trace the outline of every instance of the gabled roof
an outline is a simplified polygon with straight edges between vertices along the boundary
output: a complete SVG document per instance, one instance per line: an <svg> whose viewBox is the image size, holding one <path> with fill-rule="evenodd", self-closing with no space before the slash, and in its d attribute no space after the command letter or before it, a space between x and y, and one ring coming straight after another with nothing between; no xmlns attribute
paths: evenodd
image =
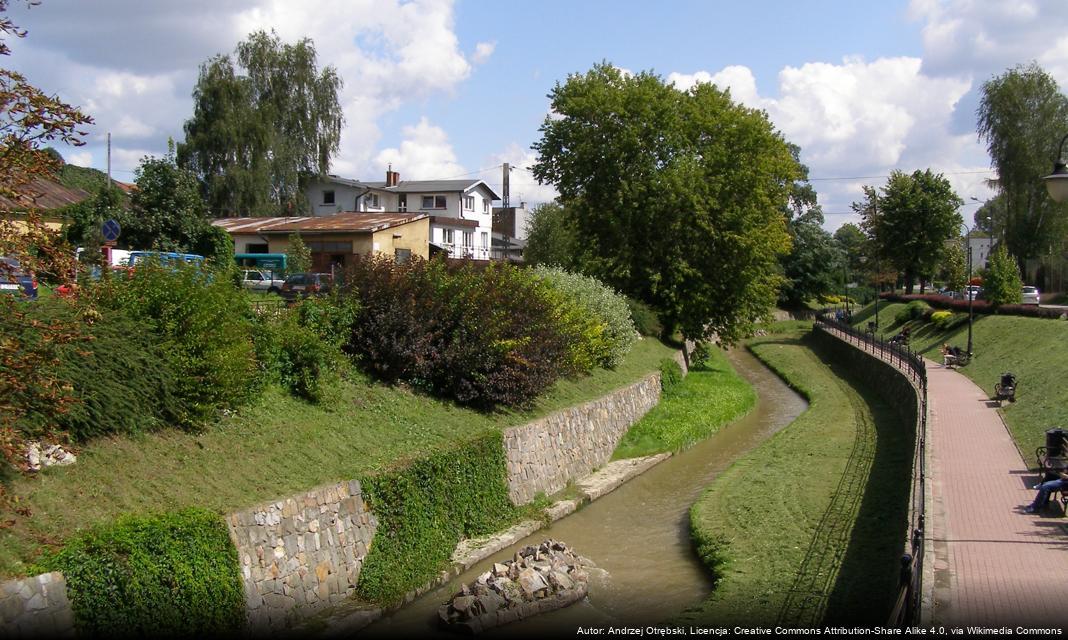
<svg viewBox="0 0 1068 640"><path fill-rule="evenodd" d="M0 211L24 211L28 208L31 200L34 208L42 210L52 210L78 203L88 198L91 194L81 189L66 187L59 183L42 177L36 177L27 184L17 190L20 197L16 200L0 196Z"/></svg>
<svg viewBox="0 0 1068 640"><path fill-rule="evenodd" d="M344 178L333 175L328 175L325 180L335 183L358 188L367 188L385 192L400 193L416 193L467 192L482 184L495 201L501 198L481 179L448 180L410 180L400 181L395 187L387 187L385 181L361 181Z"/></svg>

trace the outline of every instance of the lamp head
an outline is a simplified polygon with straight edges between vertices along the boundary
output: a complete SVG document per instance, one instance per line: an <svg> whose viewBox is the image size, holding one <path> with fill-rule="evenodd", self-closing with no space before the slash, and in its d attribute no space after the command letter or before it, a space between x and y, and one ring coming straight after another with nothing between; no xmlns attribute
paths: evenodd
<svg viewBox="0 0 1068 640"><path fill-rule="evenodd" d="M1056 202L1060 203L1068 201L1068 167L1063 160L1063 150L1065 142L1068 138L1068 134L1062 140L1060 145L1052 174L1043 178L1046 183L1047 190L1051 198Z"/></svg>

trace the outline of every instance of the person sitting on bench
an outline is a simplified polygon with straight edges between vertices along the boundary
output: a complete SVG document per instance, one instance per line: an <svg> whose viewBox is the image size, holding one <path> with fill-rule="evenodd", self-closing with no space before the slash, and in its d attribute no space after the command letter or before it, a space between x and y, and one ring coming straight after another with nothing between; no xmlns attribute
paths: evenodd
<svg viewBox="0 0 1068 640"><path fill-rule="evenodd" d="M1024 508L1024 512L1029 513L1034 513L1046 507L1049 501L1050 495L1055 492L1065 490L1068 486L1068 472L1061 471L1057 472L1058 477L1033 486L1038 492L1033 502Z"/></svg>

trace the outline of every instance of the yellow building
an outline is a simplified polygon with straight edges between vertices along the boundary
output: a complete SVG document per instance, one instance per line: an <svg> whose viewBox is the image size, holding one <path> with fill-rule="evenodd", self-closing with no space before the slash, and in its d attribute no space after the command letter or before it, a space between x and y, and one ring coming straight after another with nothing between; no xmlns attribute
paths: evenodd
<svg viewBox="0 0 1068 640"><path fill-rule="evenodd" d="M349 212L326 216L258 218L230 218L216 219L213 223L229 232L234 240L236 253L288 253L290 235L298 232L312 253L312 271L329 272L333 266L345 266L351 262L352 256L370 254L392 256L401 261L414 256L429 258L430 215L417 213L361 213Z"/></svg>

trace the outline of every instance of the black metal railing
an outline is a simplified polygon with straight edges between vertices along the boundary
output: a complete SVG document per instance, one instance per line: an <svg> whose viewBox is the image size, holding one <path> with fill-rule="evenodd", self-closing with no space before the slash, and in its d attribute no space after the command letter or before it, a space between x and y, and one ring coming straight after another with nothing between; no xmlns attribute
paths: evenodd
<svg viewBox="0 0 1068 640"><path fill-rule="evenodd" d="M912 482L910 501L910 531L907 551L901 558L899 589L888 624L892 627L901 627L916 623L920 616L924 551L925 513L925 448L927 421L928 395L926 366L922 357L905 345L890 343L868 332L864 332L821 313L816 317L815 326L827 331L889 363L908 377L916 390L918 399Z"/></svg>

